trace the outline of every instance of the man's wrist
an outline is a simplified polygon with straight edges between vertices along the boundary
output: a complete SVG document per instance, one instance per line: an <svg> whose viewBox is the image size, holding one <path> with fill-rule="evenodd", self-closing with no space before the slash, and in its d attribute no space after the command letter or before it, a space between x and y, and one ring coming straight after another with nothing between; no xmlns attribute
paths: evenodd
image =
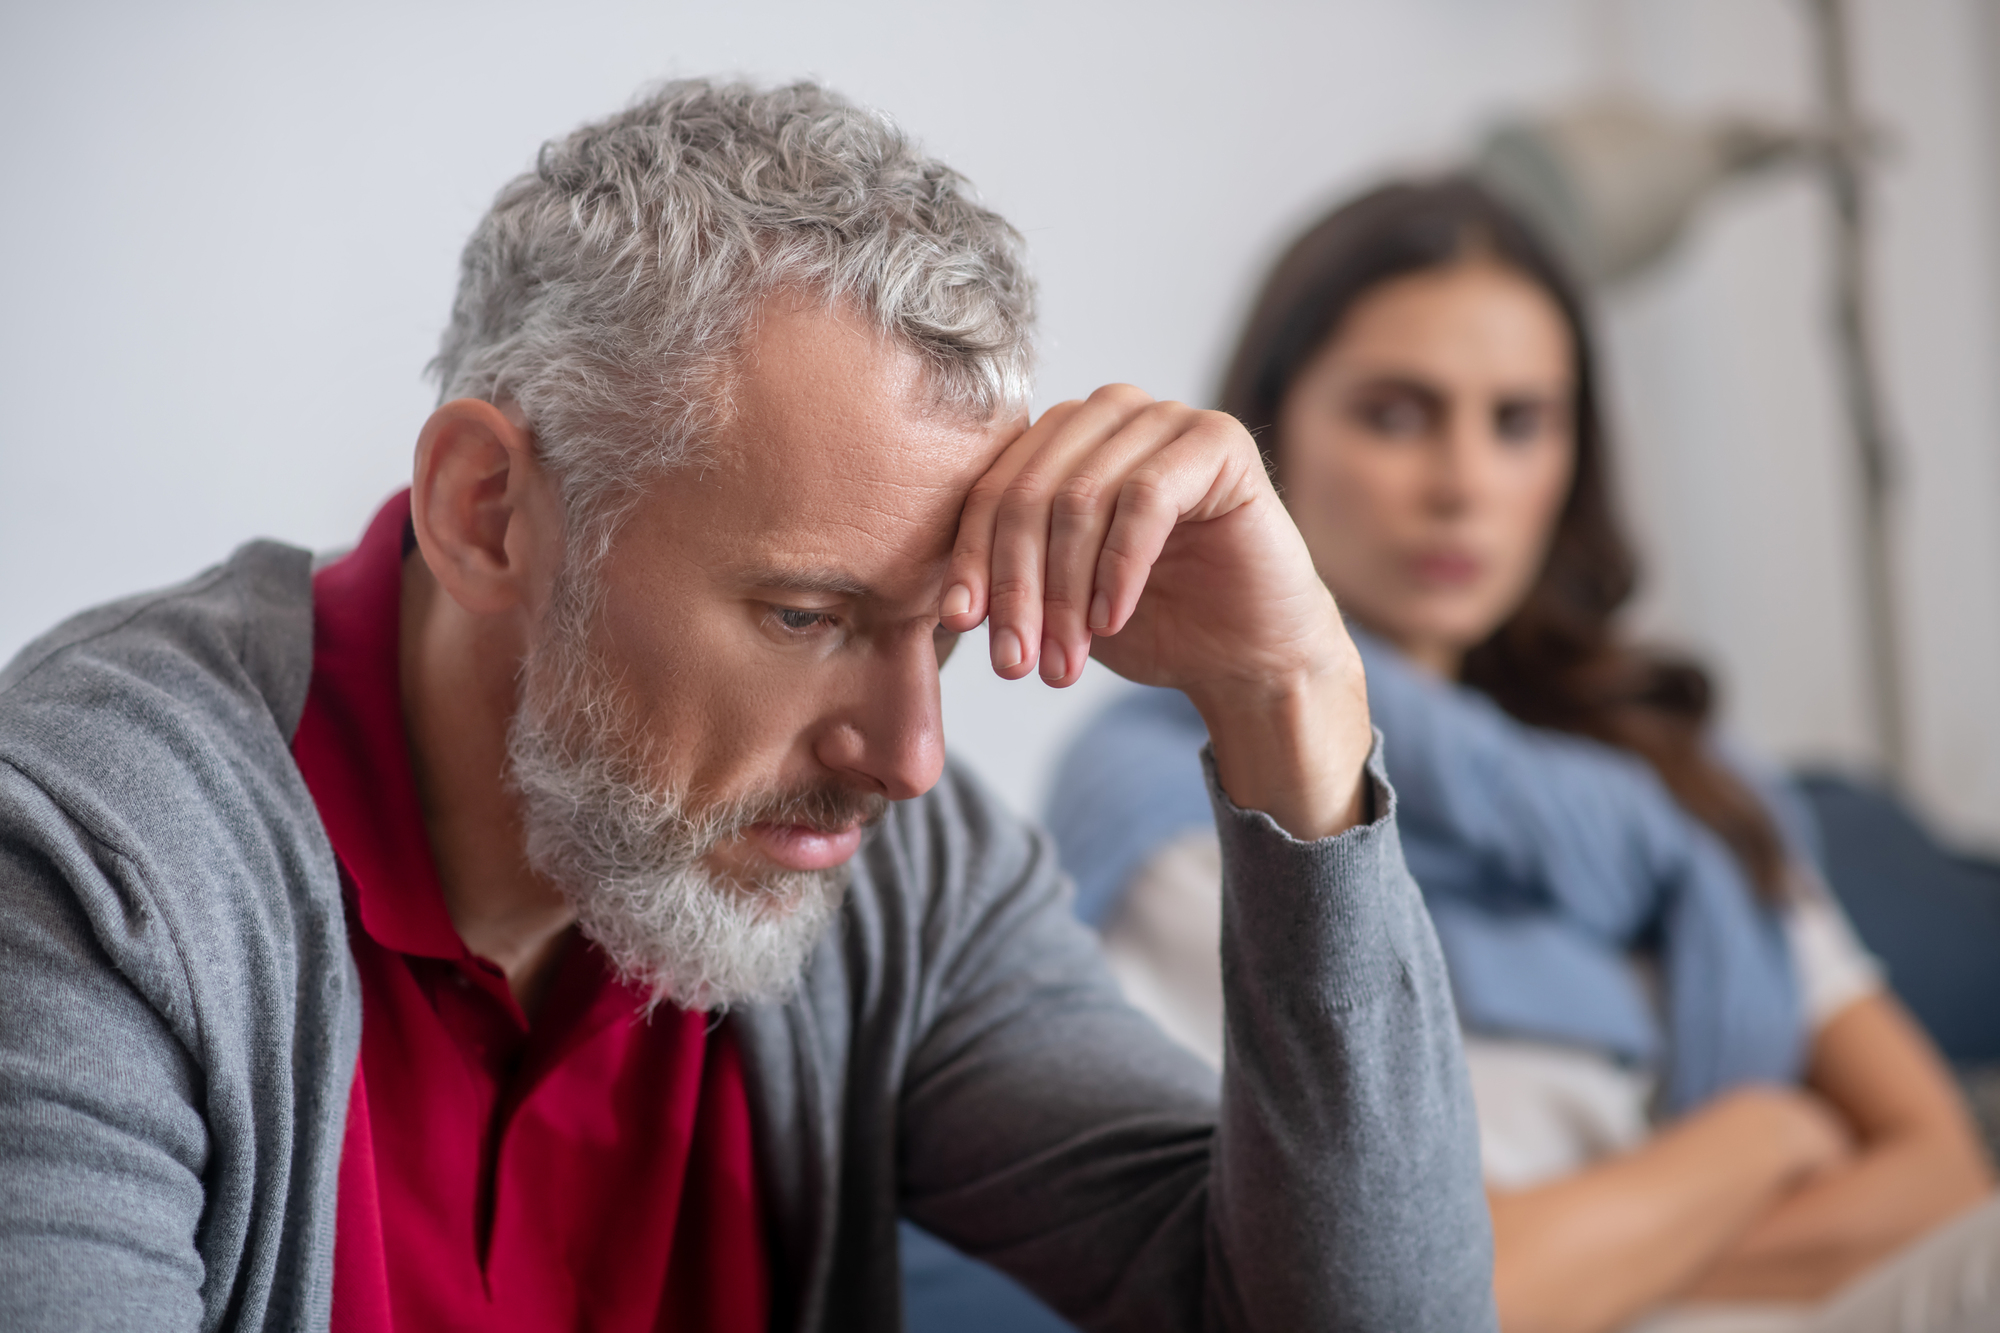
<svg viewBox="0 0 2000 1333"><path fill-rule="evenodd" d="M1187 692L1207 725L1218 778L1225 793L1237 807L1266 813L1292 837L1305 841L1336 835L1364 821L1368 814L1366 762L1372 746L1365 682L1357 654L1350 661L1318 674L1262 686Z"/></svg>

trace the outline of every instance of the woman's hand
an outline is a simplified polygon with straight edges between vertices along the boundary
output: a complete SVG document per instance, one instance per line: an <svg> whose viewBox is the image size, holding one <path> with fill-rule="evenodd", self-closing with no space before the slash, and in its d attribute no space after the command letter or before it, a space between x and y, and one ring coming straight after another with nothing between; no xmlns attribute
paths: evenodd
<svg viewBox="0 0 2000 1333"><path fill-rule="evenodd" d="M1807 1078L1825 1105L1836 1107L1856 1146L1831 1166L1814 1172L1731 1245L1687 1294L1713 1300L1808 1300L1820 1298L1957 1213L1978 1203L1993 1189L1992 1171L1952 1080L1927 1038L1887 994L1878 994L1855 1001L1822 1027L1814 1041Z"/></svg>
<svg viewBox="0 0 2000 1333"><path fill-rule="evenodd" d="M1223 785L1237 805L1265 811L1298 838L1337 833L1360 819L1361 770L1372 738L1359 657L1290 517L1276 496L1253 440L1234 417L1152 399L1132 386L1115 385L1052 408L1011 444L974 487L965 505L940 608L944 629L963 633L987 618L994 670L1013 680L1037 670L1052 685L1072 684L1091 654L1128 679L1184 690L1207 721Z"/></svg>
<svg viewBox="0 0 2000 1333"><path fill-rule="evenodd" d="M1633 1151L1546 1186L1491 1196L1496 1236L1496 1292L1505 1333L1602 1333L1671 1298L1733 1301L1818 1300L1892 1252L1985 1197L1992 1188L1992 1172L1946 1070L1927 1040L1888 995L1874 995L1852 1003L1817 1033L1805 1088L1744 1088L1718 1098Z"/></svg>
<svg viewBox="0 0 2000 1333"><path fill-rule="evenodd" d="M1789 1164L1785 1182L1796 1186L1853 1162L1857 1147L1853 1134L1831 1105L1811 1091L1789 1087L1754 1086L1735 1090L1711 1102L1712 1114L1741 1121L1749 1132L1762 1132L1770 1135L1773 1160Z"/></svg>
<svg viewBox="0 0 2000 1333"><path fill-rule="evenodd" d="M1779 1087L1749 1087L1721 1096L1635 1149L1566 1178L1518 1192L1490 1192L1496 1244L1495 1290L1504 1333L1606 1333L1684 1290L1777 1203L1803 1184L1840 1169L1853 1155L1852 1137L1826 1103L1810 1093Z"/></svg>

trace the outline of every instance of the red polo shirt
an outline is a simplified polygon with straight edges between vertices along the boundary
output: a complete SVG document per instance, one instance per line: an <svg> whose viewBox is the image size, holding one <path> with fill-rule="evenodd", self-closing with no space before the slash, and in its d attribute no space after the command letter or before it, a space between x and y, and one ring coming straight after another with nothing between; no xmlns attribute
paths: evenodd
<svg viewBox="0 0 2000 1333"><path fill-rule="evenodd" d="M753 1174L750 1122L738 1055L729 1027L668 1005L642 1019L643 992L618 982L596 946L571 938L535 1022L528 1022L497 967L467 950L451 922L440 887L407 754L400 699L398 640L402 561L410 546L407 492L380 510L357 549L314 575L314 672L294 751L340 864L365 1019L340 1168L332 1321L336 1333L463 1329L765 1333L770 1297L768 1258Z"/></svg>

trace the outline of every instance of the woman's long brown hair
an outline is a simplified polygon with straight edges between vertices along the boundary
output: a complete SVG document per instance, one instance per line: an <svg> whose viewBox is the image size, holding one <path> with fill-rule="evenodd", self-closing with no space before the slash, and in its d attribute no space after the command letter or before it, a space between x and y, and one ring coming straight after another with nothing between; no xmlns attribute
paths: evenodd
<svg viewBox="0 0 2000 1333"><path fill-rule="evenodd" d="M1650 764L1683 807L1721 836L1764 896L1780 895L1785 854L1772 818L1756 795L1714 758L1704 739L1714 697L1708 673L1692 661L1637 648L1620 640L1613 618L1637 586L1637 561L1613 510L1595 358L1579 289L1562 265L1520 219L1481 185L1463 176L1430 182L1389 184L1357 198L1321 220L1294 243L1267 278L1227 372L1220 404L1254 432L1269 467L1278 466L1276 430L1281 404L1294 378L1335 334L1358 298L1387 280L1480 256L1511 268L1535 283L1557 304L1569 328L1575 355L1574 476L1540 575L1521 606L1464 660L1461 678L1524 723L1587 736L1638 754Z"/></svg>

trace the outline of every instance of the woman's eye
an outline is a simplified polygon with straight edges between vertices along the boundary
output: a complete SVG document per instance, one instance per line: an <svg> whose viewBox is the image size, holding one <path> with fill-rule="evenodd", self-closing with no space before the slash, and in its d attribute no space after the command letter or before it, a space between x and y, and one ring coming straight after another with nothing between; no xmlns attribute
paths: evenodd
<svg viewBox="0 0 2000 1333"><path fill-rule="evenodd" d="M1523 442L1532 440L1543 432L1549 416L1546 405L1536 402L1502 403L1495 409L1494 428L1499 439L1510 442Z"/></svg>
<svg viewBox="0 0 2000 1333"><path fill-rule="evenodd" d="M1417 436L1427 432L1430 422L1430 414L1420 402L1408 397L1398 397L1363 403L1359 410L1360 419L1368 429L1379 435L1402 438Z"/></svg>
<svg viewBox="0 0 2000 1333"><path fill-rule="evenodd" d="M783 608L776 608L776 615L781 624L788 630L801 633L817 628L830 621L831 617L823 612Z"/></svg>

